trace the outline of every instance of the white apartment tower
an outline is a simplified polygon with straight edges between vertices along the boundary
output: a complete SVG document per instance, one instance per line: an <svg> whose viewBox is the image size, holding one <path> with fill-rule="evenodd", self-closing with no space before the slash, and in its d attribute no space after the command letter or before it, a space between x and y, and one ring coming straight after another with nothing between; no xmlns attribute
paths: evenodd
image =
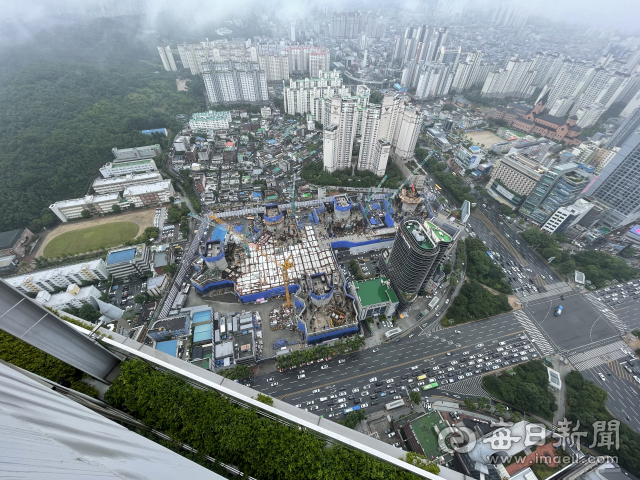
<svg viewBox="0 0 640 480"><path fill-rule="evenodd" d="M429 62L425 62L420 74L417 84L416 91L416 97L419 99L427 99L440 97L448 94L455 76L452 71L451 65L446 65L442 63Z"/></svg>
<svg viewBox="0 0 640 480"><path fill-rule="evenodd" d="M167 46L157 46L158 51L160 55L163 65L166 71L177 71L176 64L170 46L166 45Z"/></svg>
<svg viewBox="0 0 640 480"><path fill-rule="evenodd" d="M383 176L385 171L391 147L390 142L380 136L380 127L381 107L377 105L370 105L364 112L362 123L362 130L361 143L358 161L358 170L367 170L372 172L378 176Z"/></svg>
<svg viewBox="0 0 640 480"><path fill-rule="evenodd" d="M535 90L531 83L536 73L531 69L533 61L527 61L520 59L514 57L508 61L504 68L489 73L482 88L482 95L486 97L494 97L498 98L511 97L525 98L531 96Z"/></svg>
<svg viewBox="0 0 640 480"><path fill-rule="evenodd" d="M237 62L211 62L204 67L203 76L208 99L210 104L234 103L260 103L268 101L267 79L265 71L260 69L259 64L250 62L243 63Z"/></svg>
<svg viewBox="0 0 640 480"><path fill-rule="evenodd" d="M398 116L398 122L395 130L392 144L394 148L394 153L395 157L405 160L413 156L417 140L420 132L422 119L419 108L403 102L400 106L400 110Z"/></svg>
<svg viewBox="0 0 640 480"><path fill-rule="evenodd" d="M325 126L323 142L323 154L324 168L330 173L335 171L349 168L351 165L351 160L353 145L356 134L357 122L356 118L357 102L354 98L341 97L336 95L330 99L326 99L329 125Z"/></svg>

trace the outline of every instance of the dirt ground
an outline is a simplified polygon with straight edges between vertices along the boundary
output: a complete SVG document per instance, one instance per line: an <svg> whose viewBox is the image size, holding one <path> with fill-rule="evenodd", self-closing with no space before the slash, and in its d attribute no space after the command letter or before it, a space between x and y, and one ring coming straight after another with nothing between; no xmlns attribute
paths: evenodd
<svg viewBox="0 0 640 480"><path fill-rule="evenodd" d="M188 91L189 89L187 85L187 83L191 81L192 80L188 79L177 78L176 81L177 86L177 90L178 92L183 91Z"/></svg>
<svg viewBox="0 0 640 480"><path fill-rule="evenodd" d="M475 143L479 145L484 144L487 149L494 143L505 141L490 131L481 131L479 132L469 132L464 134L469 138Z"/></svg>
<svg viewBox="0 0 640 480"><path fill-rule="evenodd" d="M48 233L45 239L37 244L37 252L32 256L40 257L47 244L53 239L62 234L68 232L110 223L121 222L127 221L136 223L139 227L137 237L148 227L153 226L153 221L155 214L155 207L151 208L137 210L116 215L112 215L67 223L64 223Z"/></svg>

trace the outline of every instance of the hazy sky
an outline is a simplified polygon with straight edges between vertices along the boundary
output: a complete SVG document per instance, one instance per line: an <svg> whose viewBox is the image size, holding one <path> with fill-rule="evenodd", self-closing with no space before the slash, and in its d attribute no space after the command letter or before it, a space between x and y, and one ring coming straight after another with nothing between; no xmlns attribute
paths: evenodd
<svg viewBox="0 0 640 480"><path fill-rule="evenodd" d="M120 13L125 14L144 10L152 21L155 14L163 10L176 10L181 16L192 15L195 22L200 23L208 18L217 19L229 16L237 16L239 12L250 12L256 9L269 14L276 18L299 17L311 12L313 8L327 6L330 10L365 9L369 10L388 7L398 15L402 10L420 12L424 7L424 0L403 0L399 1L385 0L376 1L347 0L183 0L3 0L0 23L10 24L15 30L34 28L48 16L97 14L99 12ZM533 14L584 25L618 28L626 32L639 34L640 0L466 0L467 7L476 7L490 8L500 3L512 5L516 8ZM427 0L429 4L437 0Z"/></svg>

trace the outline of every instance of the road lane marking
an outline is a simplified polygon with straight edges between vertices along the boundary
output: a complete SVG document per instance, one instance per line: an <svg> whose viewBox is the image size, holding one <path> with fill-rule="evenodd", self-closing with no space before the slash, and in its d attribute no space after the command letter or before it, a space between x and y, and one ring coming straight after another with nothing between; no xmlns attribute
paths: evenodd
<svg viewBox="0 0 640 480"><path fill-rule="evenodd" d="M404 366L416 362L424 361L447 353L445 352L441 352L421 358L410 360L401 364L397 364L371 372L364 373L350 377L343 380L348 381L375 374L382 372L386 372L393 368ZM464 346L448 351L452 352L460 350L464 350L475 346L476 343ZM289 395L298 394L302 394L307 391L313 388L307 388L299 391L294 392ZM511 334L503 335L507 337L520 334L526 332L525 330L521 330ZM332 384L327 384L319 386L320 388L325 387ZM317 388L319 387L312 387Z"/></svg>

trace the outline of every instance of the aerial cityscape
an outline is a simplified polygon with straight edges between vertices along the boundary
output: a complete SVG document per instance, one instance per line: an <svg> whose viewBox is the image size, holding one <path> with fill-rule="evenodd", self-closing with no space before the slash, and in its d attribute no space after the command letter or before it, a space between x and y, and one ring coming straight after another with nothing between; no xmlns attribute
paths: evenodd
<svg viewBox="0 0 640 480"><path fill-rule="evenodd" d="M0 414L2 423L0 470L7 478L254 479L635 480L640 478L640 27L640 5L628 2L422 0L410 2L312 2L126 1L10 0L0 21L0 199Z"/></svg>

